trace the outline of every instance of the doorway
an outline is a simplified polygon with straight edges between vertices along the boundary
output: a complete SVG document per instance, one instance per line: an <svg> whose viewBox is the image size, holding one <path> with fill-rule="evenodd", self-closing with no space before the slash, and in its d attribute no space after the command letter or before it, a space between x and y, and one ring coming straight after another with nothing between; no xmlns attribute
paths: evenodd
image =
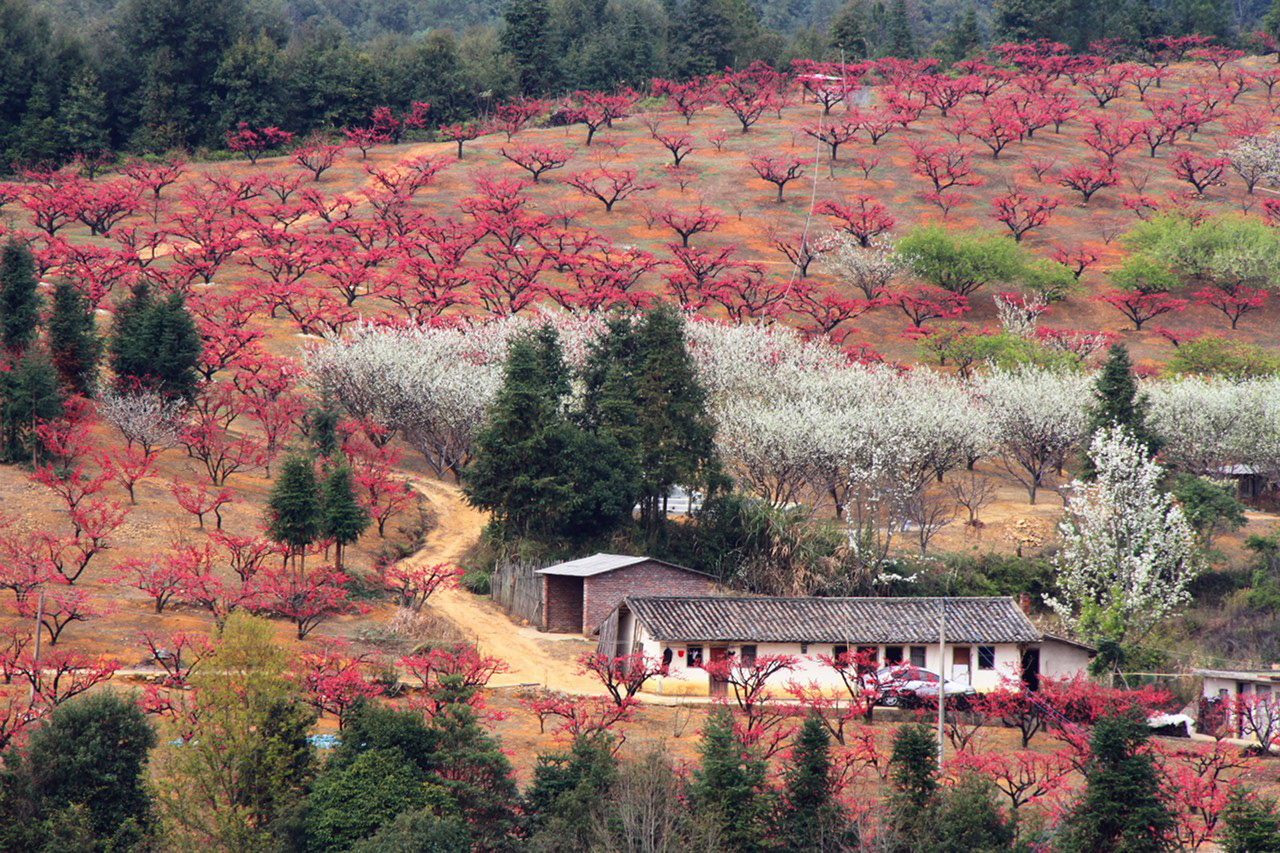
<svg viewBox="0 0 1280 853"><path fill-rule="evenodd" d="M709 692L711 697L727 697L727 682L720 674L720 666L713 666L710 671ZM711 664L717 664L727 662L731 656L728 647L711 646L709 650Z"/></svg>
<svg viewBox="0 0 1280 853"><path fill-rule="evenodd" d="M1021 659L1021 679L1026 688L1031 691L1038 691L1040 687L1040 651L1037 647L1022 650Z"/></svg>

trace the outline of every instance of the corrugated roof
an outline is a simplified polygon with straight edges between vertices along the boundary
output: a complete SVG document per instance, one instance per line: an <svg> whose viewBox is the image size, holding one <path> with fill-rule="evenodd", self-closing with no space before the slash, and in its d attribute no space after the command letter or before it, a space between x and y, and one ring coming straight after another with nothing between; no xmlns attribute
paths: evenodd
<svg viewBox="0 0 1280 853"><path fill-rule="evenodd" d="M646 556L635 556L598 553L590 556L553 565L537 570L534 574L579 577L588 577L647 562L654 562L684 571L701 575L705 573L672 564Z"/></svg>
<svg viewBox="0 0 1280 853"><path fill-rule="evenodd" d="M844 643L929 643L938 641L942 598L690 597L636 596L624 601L656 640ZM946 641L979 643L1038 642L1042 637L1012 598L1004 597L946 598Z"/></svg>

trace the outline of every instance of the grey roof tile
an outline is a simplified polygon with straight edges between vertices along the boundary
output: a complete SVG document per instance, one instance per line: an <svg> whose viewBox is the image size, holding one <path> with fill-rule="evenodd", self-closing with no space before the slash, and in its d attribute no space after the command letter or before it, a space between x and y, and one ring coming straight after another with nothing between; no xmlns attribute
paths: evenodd
<svg viewBox="0 0 1280 853"><path fill-rule="evenodd" d="M699 597L641 596L626 598L626 603L657 641L794 642L866 644L879 643L937 643L942 599L936 597L916 598L855 598L703 596ZM1006 597L946 598L948 642L997 643L1038 642L1043 638L1013 599Z"/></svg>

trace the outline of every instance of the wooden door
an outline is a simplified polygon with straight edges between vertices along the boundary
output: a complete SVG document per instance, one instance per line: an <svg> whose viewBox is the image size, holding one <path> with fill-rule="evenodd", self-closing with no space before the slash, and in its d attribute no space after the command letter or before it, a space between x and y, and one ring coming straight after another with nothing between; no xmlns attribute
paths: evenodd
<svg viewBox="0 0 1280 853"><path fill-rule="evenodd" d="M948 676L949 680L965 684L972 684L971 674L970 647L954 647L953 652L953 662L952 671Z"/></svg>
<svg viewBox="0 0 1280 853"><path fill-rule="evenodd" d="M712 697L720 697L727 696L727 681L717 675L718 667L713 667L710 671L709 692ZM729 657L728 648L712 646L709 651L711 663L716 664L727 661Z"/></svg>

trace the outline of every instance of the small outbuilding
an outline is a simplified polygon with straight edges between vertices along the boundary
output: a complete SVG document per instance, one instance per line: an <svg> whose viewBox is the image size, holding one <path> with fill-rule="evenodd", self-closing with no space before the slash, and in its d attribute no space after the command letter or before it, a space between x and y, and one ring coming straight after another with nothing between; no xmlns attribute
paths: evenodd
<svg viewBox="0 0 1280 853"><path fill-rule="evenodd" d="M1201 678L1202 688L1197 717L1197 730L1202 733L1217 735L1224 731L1237 737L1250 738L1256 734L1255 729L1272 729L1280 716L1280 670L1237 670L1193 669L1192 675Z"/></svg>
<svg viewBox="0 0 1280 853"><path fill-rule="evenodd" d="M870 653L880 664L907 663L982 691L997 687L1006 680L1020 681L1037 690L1041 676L1063 677L1084 673L1094 652L1091 647L1040 632L1011 597L850 598L635 595L624 598L600 627L598 650L613 657L639 652L666 662L666 675L654 682L654 689L665 694L702 695L717 692L702 663L732 658L747 661L766 655L793 655L800 659L795 668L775 676L779 690L791 679L834 689L842 685L840 674L821 662L819 655L837 658L845 652ZM939 660L940 621L946 606L945 652Z"/></svg>
<svg viewBox="0 0 1280 853"><path fill-rule="evenodd" d="M542 607L543 629L552 632L594 634L600 625L626 596L662 595L707 596L713 592L714 580L710 575L650 557L598 553L591 556L546 567L535 572L542 580Z"/></svg>

